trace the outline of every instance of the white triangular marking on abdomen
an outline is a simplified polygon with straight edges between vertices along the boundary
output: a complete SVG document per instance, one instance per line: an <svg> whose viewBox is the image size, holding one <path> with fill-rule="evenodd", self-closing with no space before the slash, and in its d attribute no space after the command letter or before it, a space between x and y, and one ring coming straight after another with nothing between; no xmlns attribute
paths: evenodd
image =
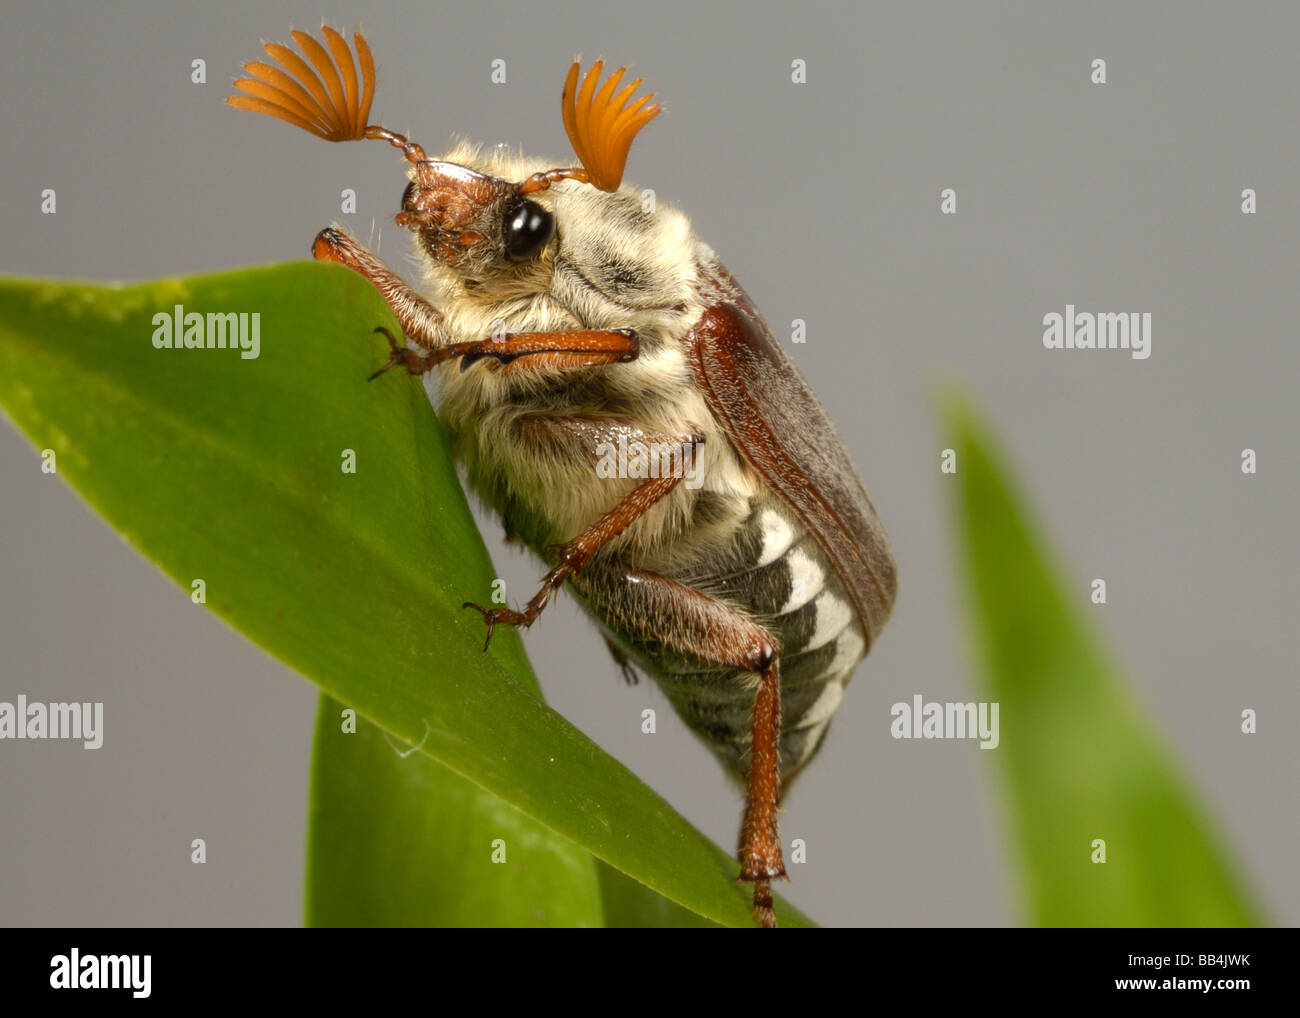
<svg viewBox="0 0 1300 1018"><path fill-rule="evenodd" d="M816 599L815 604L816 615L813 636L802 652L818 649L832 640L853 622L853 612L848 603L828 591Z"/></svg>
<svg viewBox="0 0 1300 1018"><path fill-rule="evenodd" d="M766 566L784 555L794 541L794 532L789 522L777 512L769 509L764 510L760 518L760 526L762 537L762 550L757 566Z"/></svg>
<svg viewBox="0 0 1300 1018"><path fill-rule="evenodd" d="M801 549L795 549L788 557L792 585L790 597L777 615L788 614L804 606L824 589L826 577L820 563Z"/></svg>
<svg viewBox="0 0 1300 1018"><path fill-rule="evenodd" d="M837 677L829 681L823 691L796 724L793 730L798 730L819 725L828 721L839 706L844 694L844 689L841 679Z"/></svg>
<svg viewBox="0 0 1300 1018"><path fill-rule="evenodd" d="M836 650L836 655L826 670L828 674L850 673L861 659L865 648L865 639L856 625L842 632L839 637ZM847 682L849 675L845 674L843 681Z"/></svg>

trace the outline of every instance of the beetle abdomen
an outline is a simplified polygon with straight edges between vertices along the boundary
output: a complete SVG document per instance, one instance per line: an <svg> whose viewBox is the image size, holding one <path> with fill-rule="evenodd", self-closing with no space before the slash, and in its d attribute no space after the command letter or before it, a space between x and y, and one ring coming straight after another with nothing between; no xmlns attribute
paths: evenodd
<svg viewBox="0 0 1300 1018"><path fill-rule="evenodd" d="M770 499L760 497L751 502L751 512L724 556L716 556L696 575L673 577L738 609L770 631L779 643L782 709L781 770L786 781L815 755L853 671L866 652L867 642L849 596L818 543L793 517ZM680 716L736 774L747 771L756 673L712 667L697 657L616 633L660 686Z"/></svg>

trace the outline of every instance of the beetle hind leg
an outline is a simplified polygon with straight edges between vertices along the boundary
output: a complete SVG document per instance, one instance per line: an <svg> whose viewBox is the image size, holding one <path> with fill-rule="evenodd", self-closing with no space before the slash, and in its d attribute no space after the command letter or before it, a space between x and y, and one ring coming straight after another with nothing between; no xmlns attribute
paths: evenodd
<svg viewBox="0 0 1300 1018"><path fill-rule="evenodd" d="M653 642L717 666L758 674L759 680L753 703L747 777L747 799L738 855L741 867L739 882L753 884L754 915L766 929L777 926L771 892L771 880L786 877L778 828L778 806L780 785L779 746L781 724L779 643L775 635L744 613L712 595L662 575L609 560L597 560L573 581L590 604L598 605L607 623L634 639Z"/></svg>
<svg viewBox="0 0 1300 1018"><path fill-rule="evenodd" d="M773 656L762 669L754 703L748 793L740 844L741 882L754 882L754 910L764 927L775 927L776 922L771 899L770 881L774 878L786 878L777 821L780 779L779 774L780 702L779 658Z"/></svg>

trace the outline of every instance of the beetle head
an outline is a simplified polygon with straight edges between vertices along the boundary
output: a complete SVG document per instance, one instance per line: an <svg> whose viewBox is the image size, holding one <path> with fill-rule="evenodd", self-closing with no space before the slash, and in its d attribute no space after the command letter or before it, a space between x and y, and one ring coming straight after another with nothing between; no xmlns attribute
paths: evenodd
<svg viewBox="0 0 1300 1018"><path fill-rule="evenodd" d="M426 160L415 163L395 221L416 234L423 250L433 259L468 277L483 278L493 275L513 276L526 271L543 256L555 232L555 215L547 201L525 196L519 184L492 174L473 151L466 150L446 160Z"/></svg>
<svg viewBox="0 0 1300 1018"><path fill-rule="evenodd" d="M555 233L554 211L543 192L565 180L587 183L604 192L618 191L631 142L642 127L661 111L652 94L633 100L641 78L622 86L625 68L617 69L600 85L603 61L597 61L582 79L578 61L571 65L561 99L564 126L581 166L538 171L517 181L505 180L459 162L428 159L421 146L381 126L367 124L375 83L374 61L362 34L353 34L359 67L342 36L327 26L321 26L327 48L304 31L291 34L311 64L283 44L266 43L265 50L281 67L256 62L244 65L251 77L234 82L242 93L226 100L236 107L277 117L330 141L382 139L400 149L413 168L395 223L415 233L428 256L470 278L526 274L545 254Z"/></svg>

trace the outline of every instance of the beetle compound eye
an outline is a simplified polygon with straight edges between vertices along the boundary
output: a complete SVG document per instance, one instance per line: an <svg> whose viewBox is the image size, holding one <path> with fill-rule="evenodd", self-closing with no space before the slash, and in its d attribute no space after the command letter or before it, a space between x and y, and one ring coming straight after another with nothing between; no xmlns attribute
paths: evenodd
<svg viewBox="0 0 1300 1018"><path fill-rule="evenodd" d="M507 211L503 225L503 240L506 257L512 261L525 261L537 256L549 241L554 231L554 216L535 201L524 199Z"/></svg>

